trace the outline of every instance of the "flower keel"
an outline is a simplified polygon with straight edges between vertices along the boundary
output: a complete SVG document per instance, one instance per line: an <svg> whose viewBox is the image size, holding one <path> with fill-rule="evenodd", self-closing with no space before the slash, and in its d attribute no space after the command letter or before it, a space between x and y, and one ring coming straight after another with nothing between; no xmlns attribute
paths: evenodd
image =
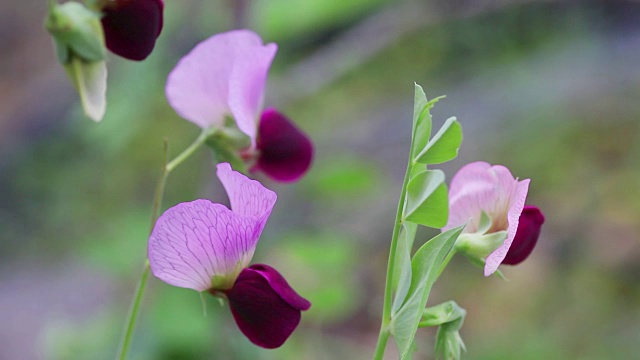
<svg viewBox="0 0 640 360"><path fill-rule="evenodd" d="M309 309L312 304L295 292L281 275L274 269L266 265L257 264L243 270L232 288L225 292L228 299L233 316L240 330L250 341L259 346L270 349L280 347L288 338L300 322L301 312Z"/></svg>
<svg viewBox="0 0 640 360"><path fill-rule="evenodd" d="M502 264L512 265L516 265L525 260L532 252L536 244L541 231L541 227L545 220L543 213L535 206L525 206L519 220L518 229L510 248Z"/></svg>
<svg viewBox="0 0 640 360"><path fill-rule="evenodd" d="M314 150L313 146L309 138L301 131L286 117L274 109L270 108L263 112L260 120L257 144L257 148L259 153L257 162L253 170L260 170L276 181L285 182L292 182L298 180L306 173L310 166L312 161Z"/></svg>

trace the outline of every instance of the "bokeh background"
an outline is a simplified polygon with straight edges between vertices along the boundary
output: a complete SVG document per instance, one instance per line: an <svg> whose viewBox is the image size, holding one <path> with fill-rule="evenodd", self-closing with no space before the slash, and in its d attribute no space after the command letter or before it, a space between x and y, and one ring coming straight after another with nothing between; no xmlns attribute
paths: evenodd
<svg viewBox="0 0 640 360"><path fill-rule="evenodd" d="M0 2L0 324L0 359L113 359L124 318L144 261L152 196L161 163L163 138L167 138L174 156L197 136L199 129L178 117L166 103L163 90L166 76L181 56L210 35L240 26L251 28L280 47L270 74L266 104L280 108L314 139L317 154L311 172L300 182L285 186L257 176L280 196L253 260L274 265L313 306L284 347L271 351L255 348L238 331L227 308L208 298L205 317L198 294L151 279L133 344L131 359L369 359L376 341L388 247L409 144L414 80L423 86L428 97L447 95L433 110L435 127L454 114L461 121L465 137L459 158L441 167L450 177L464 164L477 159L508 166L517 177L532 179L528 202L542 208L547 218L538 246L525 264L503 270L509 281L482 277L482 271L461 258L455 258L434 289L429 304L454 299L469 312L461 333L467 344L466 359L633 359L640 353L640 59L640 1L544 1L528 0L468 1L356 0L166 1L165 27L153 54L141 64L110 56L107 116L99 125L82 117L75 94L55 58L51 42L42 25L46 1ZM198 198L227 202L215 175L210 153L203 150L170 175L164 207ZM434 330L418 332L416 359L429 359L433 351ZM418 244L436 233L425 229L419 233ZM392 345L387 358L397 358Z"/></svg>

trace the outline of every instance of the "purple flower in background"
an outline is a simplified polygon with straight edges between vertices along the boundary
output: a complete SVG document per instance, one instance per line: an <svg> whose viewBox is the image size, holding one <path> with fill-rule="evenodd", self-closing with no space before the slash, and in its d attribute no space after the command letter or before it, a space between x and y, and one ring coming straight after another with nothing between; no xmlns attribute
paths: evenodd
<svg viewBox="0 0 640 360"><path fill-rule="evenodd" d="M234 318L241 331L256 345L267 348L276 348L282 345L298 325L302 311L308 310L311 304L296 293L276 270L266 265L257 264L247 267L254 253L258 240L275 203L277 195L256 181L232 170L228 162L217 165L217 174L229 196L231 208L205 200L198 200L179 204L169 209L160 216L149 239L148 256L151 269L154 275L170 285L208 292L214 295L227 298Z"/></svg>
<svg viewBox="0 0 640 360"><path fill-rule="evenodd" d="M138 61L143 60L152 52L157 38L160 34L163 26L163 11L164 5L162 0L108 0L104 2L102 10L104 14L102 21L107 48L116 54L125 58Z"/></svg>
<svg viewBox="0 0 640 360"><path fill-rule="evenodd" d="M252 169L262 171L275 180L285 182L294 181L302 177L309 167L313 156L313 146L308 137L283 115L272 109L262 112L267 75L277 49L276 44L270 43L265 45L258 35L248 30L236 30L215 35L197 45L192 51L180 60L167 79L166 94L169 103L180 116L202 128L225 128L227 118L231 117L238 129L250 139L249 147L241 151L243 158L253 165Z"/></svg>
<svg viewBox="0 0 640 360"><path fill-rule="evenodd" d="M444 231L469 221L460 239L465 239L465 247L487 252L484 271L485 277L493 274L501 263L513 265L523 261L531 252L537 241L544 218L539 209L532 206L523 211L530 180L517 181L506 167L498 165L492 166L485 162L473 162L461 168L452 180L449 193L450 211L448 223L443 229ZM490 238L500 241L497 245L488 243Z"/></svg>

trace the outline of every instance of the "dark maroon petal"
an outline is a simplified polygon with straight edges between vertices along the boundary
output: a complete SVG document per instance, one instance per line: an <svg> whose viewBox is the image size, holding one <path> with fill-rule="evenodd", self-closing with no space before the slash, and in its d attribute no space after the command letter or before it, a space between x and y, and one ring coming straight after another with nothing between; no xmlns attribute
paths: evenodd
<svg viewBox="0 0 640 360"><path fill-rule="evenodd" d="M263 112L260 121L257 142L257 148L260 152L255 169L260 170L273 179L280 182L292 182L301 178L309 168L313 157L314 149L310 139L301 131L287 118L274 109L268 109Z"/></svg>
<svg viewBox="0 0 640 360"><path fill-rule="evenodd" d="M301 311L307 310L311 306L310 302L300 296L291 288L283 277L274 269L266 265L254 265L242 270L232 289L226 291L232 313L237 324L241 331L250 341L259 346L271 349L279 347L288 339L299 323L301 316Z"/></svg>
<svg viewBox="0 0 640 360"><path fill-rule="evenodd" d="M104 15L102 21L107 48L116 54L131 60L143 60L152 52L157 38L162 30L163 22L163 9L164 5L162 0L117 0L113 1L108 1L103 10Z"/></svg>
<svg viewBox="0 0 640 360"><path fill-rule="evenodd" d="M518 228L516 234L507 254L502 264L513 265L519 264L529 256L536 244L541 231L541 227L545 220L543 213L535 206L525 206L520 216Z"/></svg>

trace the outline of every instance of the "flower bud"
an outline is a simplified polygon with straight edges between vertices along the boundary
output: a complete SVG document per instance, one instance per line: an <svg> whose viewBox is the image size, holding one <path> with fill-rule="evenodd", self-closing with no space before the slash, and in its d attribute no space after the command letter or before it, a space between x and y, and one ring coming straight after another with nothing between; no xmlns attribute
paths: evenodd
<svg viewBox="0 0 640 360"><path fill-rule="evenodd" d="M52 35L58 59L63 66L71 82L79 94L85 114L95 121L100 121L104 115L106 108L106 85L107 71L104 59L106 54L103 30L100 24L100 15L88 9L82 4L75 2L68 2L61 5L51 2L50 12L45 21L45 26Z"/></svg>
<svg viewBox="0 0 640 360"><path fill-rule="evenodd" d="M70 63L74 55L86 62L100 61L105 59L106 54L104 36L102 28L100 24L100 15L88 9L82 4L75 2L69 2L62 4L52 4L48 15L45 21L45 27L52 36L59 62L64 65Z"/></svg>

